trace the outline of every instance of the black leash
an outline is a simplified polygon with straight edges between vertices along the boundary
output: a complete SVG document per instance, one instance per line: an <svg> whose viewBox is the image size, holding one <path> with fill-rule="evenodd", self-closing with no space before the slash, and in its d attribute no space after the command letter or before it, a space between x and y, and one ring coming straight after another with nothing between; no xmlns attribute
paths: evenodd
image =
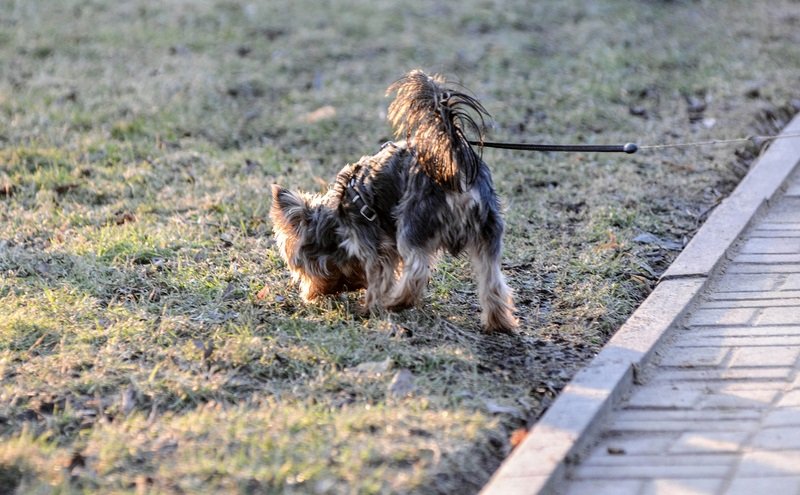
<svg viewBox="0 0 800 495"><path fill-rule="evenodd" d="M766 136L750 136L743 138L691 142L648 145L638 145L634 143L628 143L621 145L563 145L543 144L476 141L468 141L471 145L490 148L531 151L576 152L601 152L633 154L640 150L655 150L669 148L692 147L701 146L731 144L737 143L750 142L760 147L764 143L778 139L793 138L800 138L800 132Z"/></svg>
<svg viewBox="0 0 800 495"><path fill-rule="evenodd" d="M615 152L633 154L640 148L636 143L627 143L623 145L564 145L542 144L516 143L493 142L483 141L468 141L472 145L491 148L506 149L529 151L579 152Z"/></svg>

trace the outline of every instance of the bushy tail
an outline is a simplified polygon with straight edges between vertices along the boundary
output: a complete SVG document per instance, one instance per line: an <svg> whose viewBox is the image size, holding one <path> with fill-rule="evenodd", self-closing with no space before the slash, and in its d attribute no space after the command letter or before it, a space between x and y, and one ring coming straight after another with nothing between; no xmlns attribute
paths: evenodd
<svg viewBox="0 0 800 495"><path fill-rule="evenodd" d="M439 75L430 76L419 70L414 70L390 86L386 94L396 93L396 97L389 107L388 116L398 138L408 138L415 147L422 170L445 188L460 191L473 183L477 175L481 160L469 143L465 131L480 133L488 113L476 99L462 92L446 87L444 78Z"/></svg>

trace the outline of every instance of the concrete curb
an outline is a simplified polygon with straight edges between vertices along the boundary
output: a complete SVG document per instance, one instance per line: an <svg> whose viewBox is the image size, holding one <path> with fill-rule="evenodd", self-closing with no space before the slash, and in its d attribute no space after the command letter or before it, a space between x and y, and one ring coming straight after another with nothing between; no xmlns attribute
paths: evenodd
<svg viewBox="0 0 800 495"><path fill-rule="evenodd" d="M603 348L587 367L579 371L521 443L498 469L481 493L485 495L514 495L547 493L565 476L567 467L591 440L592 432L618 398L626 393L634 382L636 370L646 363L669 328L681 318L704 288L710 276L726 256L737 239L763 207L778 193L788 177L800 162L800 139L777 139L762 155L732 194L718 206L664 275L656 288ZM786 134L800 132L800 114L781 133Z"/></svg>
<svg viewBox="0 0 800 495"><path fill-rule="evenodd" d="M785 182L800 160L800 138L775 140L758 160L730 196L718 206L682 252L663 275L662 279L667 279L696 276L708 277L727 254L730 247L749 225L764 204L772 199ZM784 128L781 135L800 133L800 114Z"/></svg>

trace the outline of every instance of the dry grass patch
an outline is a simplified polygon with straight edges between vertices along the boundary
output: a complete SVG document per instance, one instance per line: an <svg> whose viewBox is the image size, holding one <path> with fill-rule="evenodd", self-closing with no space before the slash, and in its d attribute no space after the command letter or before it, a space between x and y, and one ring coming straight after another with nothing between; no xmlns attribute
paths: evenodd
<svg viewBox="0 0 800 495"><path fill-rule="evenodd" d="M0 487L16 493L429 493L477 492L510 449L511 432L536 420L567 381L646 296L685 241L744 174L759 149L722 147L682 149L625 156L484 151L507 211L505 271L516 293L522 328L515 336L480 333L475 290L465 260L443 256L432 279L425 307L401 313L355 317L356 294L309 305L302 304L271 241L268 190L273 181L311 190L322 189L341 166L373 152L389 137L384 88L412 67L442 72L466 85L494 115L493 140L593 143L688 141L775 132L797 109L800 45L796 6L789 0L754 7L751 2L638 1L549 2L468 0L456 6L433 2L242 2L226 0L144 2L0 0L0 271Z"/></svg>

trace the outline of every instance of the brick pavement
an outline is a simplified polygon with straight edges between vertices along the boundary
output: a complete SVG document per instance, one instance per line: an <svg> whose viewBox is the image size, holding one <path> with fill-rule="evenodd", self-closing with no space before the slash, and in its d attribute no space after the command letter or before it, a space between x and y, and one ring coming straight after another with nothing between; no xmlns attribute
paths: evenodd
<svg viewBox="0 0 800 495"><path fill-rule="evenodd" d="M674 326L647 366L638 373L637 382L606 417L589 448L566 468L566 479L552 488L556 493L601 495L686 494L800 494L800 175L796 171L788 182L784 193L775 199L739 240L737 247L711 279L707 289L680 324Z"/></svg>

